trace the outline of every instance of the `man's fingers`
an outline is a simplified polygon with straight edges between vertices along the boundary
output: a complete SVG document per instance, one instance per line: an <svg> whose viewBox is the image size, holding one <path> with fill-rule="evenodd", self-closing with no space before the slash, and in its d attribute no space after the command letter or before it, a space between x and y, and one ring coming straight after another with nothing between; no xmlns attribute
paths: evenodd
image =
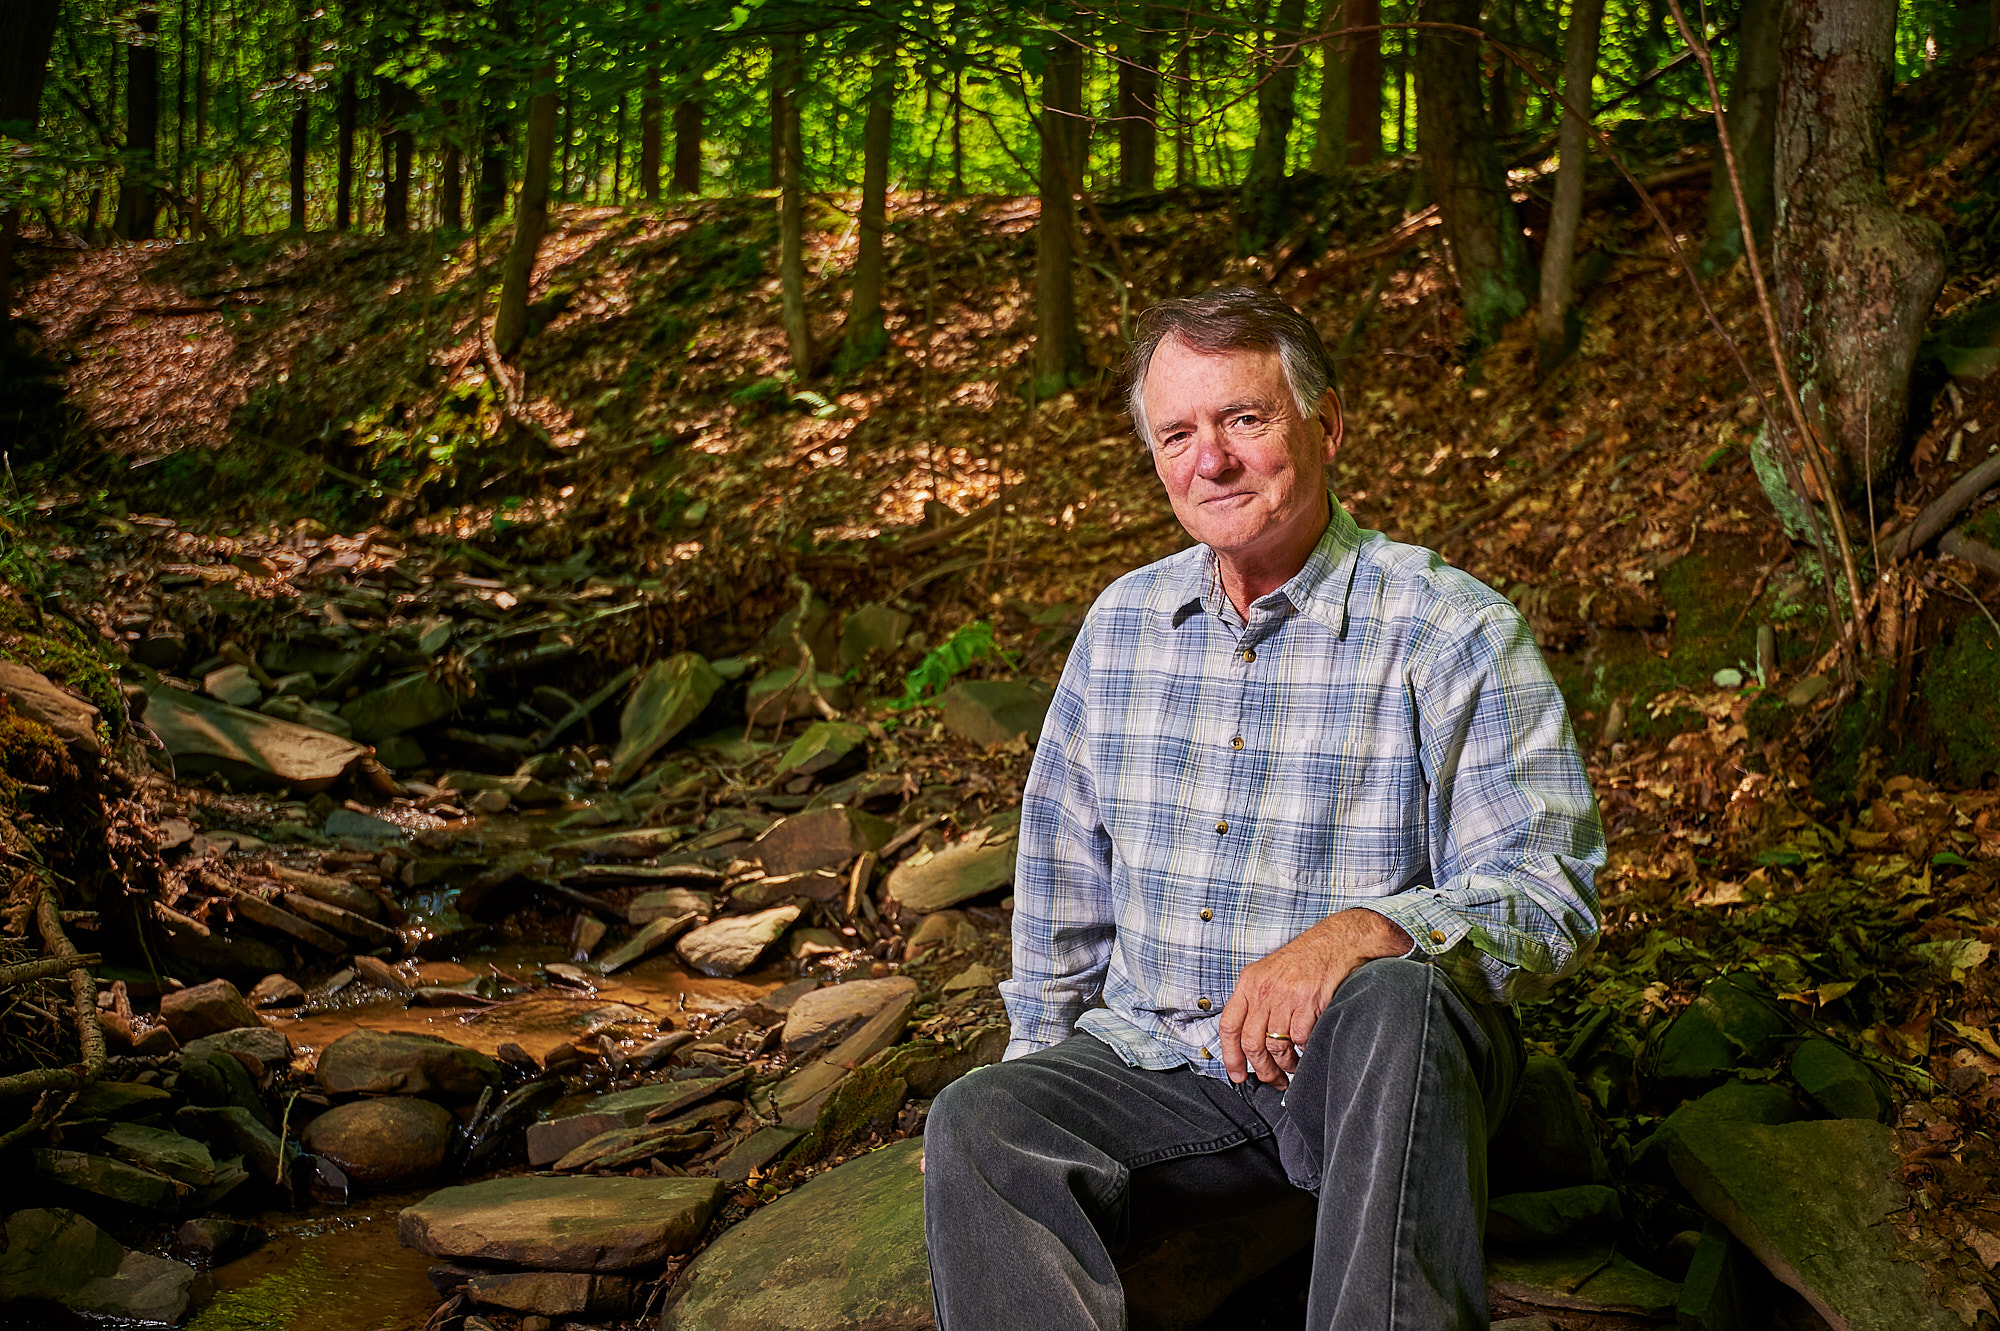
<svg viewBox="0 0 2000 1331"><path fill-rule="evenodd" d="M1232 1081L1242 1081L1246 1073L1246 1060L1240 1041L1247 1003L1239 989L1226 1003L1220 1019L1219 1046L1221 1057Z"/></svg>

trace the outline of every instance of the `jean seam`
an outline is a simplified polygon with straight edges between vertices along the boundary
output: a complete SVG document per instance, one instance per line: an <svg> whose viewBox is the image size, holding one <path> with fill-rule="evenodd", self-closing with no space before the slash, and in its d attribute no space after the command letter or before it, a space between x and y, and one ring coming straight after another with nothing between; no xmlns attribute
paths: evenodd
<svg viewBox="0 0 2000 1331"><path fill-rule="evenodd" d="M1237 1131L1210 1140L1165 1147L1121 1163L1128 1169L1136 1169L1174 1159L1226 1150L1251 1140L1249 1133Z"/></svg>
<svg viewBox="0 0 2000 1331"><path fill-rule="evenodd" d="M1400 1321L1400 1280L1404 1251L1403 1235L1411 1174L1411 1158L1417 1136L1424 1082L1428 1066L1427 1060L1420 1059L1417 1075L1411 1089L1411 1104L1399 1185L1395 1223L1391 1232L1391 1258L1388 1307L1390 1325L1394 1328ZM1434 1004L1435 971L1428 971L1425 978L1426 999L1423 1005L1423 1021L1418 1040L1419 1049L1427 1048Z"/></svg>

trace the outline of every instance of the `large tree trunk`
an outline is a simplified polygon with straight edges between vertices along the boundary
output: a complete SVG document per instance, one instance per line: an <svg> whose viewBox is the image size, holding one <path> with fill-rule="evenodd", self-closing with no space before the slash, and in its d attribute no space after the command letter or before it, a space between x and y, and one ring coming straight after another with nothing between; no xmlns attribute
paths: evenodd
<svg viewBox="0 0 2000 1331"><path fill-rule="evenodd" d="M1382 125L1383 69L1380 31L1358 32L1346 39L1346 84L1348 95L1346 123L1348 165L1368 165L1381 155ZM1345 25L1350 28L1371 28L1381 22L1380 0L1346 0Z"/></svg>
<svg viewBox="0 0 2000 1331"><path fill-rule="evenodd" d="M314 0L299 0L296 16L297 28L294 37L295 100L290 128L289 157L289 226L292 231L305 232L308 226L307 205L307 173L310 127L310 96L311 46L308 29L315 14Z"/></svg>
<svg viewBox="0 0 2000 1331"><path fill-rule="evenodd" d="M1590 128L1583 117L1564 113L1559 136L1560 162L1542 260L1537 336L1537 366L1545 374L1566 355L1570 344L1568 330L1572 290L1571 273L1581 217ZM1565 99L1585 116L1589 116L1606 0L1573 0L1567 35L1563 91Z"/></svg>
<svg viewBox="0 0 2000 1331"><path fill-rule="evenodd" d="M498 220L505 210L511 137L511 125L507 111L508 89L504 76L496 69L485 81L479 140L478 174L474 192L474 227L481 230ZM511 41L517 32L512 5L505 0L495 0L492 9L495 29L503 43Z"/></svg>
<svg viewBox="0 0 2000 1331"><path fill-rule="evenodd" d="M640 107L641 142L640 146L639 179L641 196L648 201L656 201L660 195L660 179L662 156L662 103L659 66L656 60L649 57L642 85Z"/></svg>
<svg viewBox="0 0 2000 1331"><path fill-rule="evenodd" d="M675 193L687 196L698 196L701 191L702 144L705 106L699 97L685 96L676 102L673 115L674 145L671 185Z"/></svg>
<svg viewBox="0 0 2000 1331"><path fill-rule="evenodd" d="M1279 0L1268 65L1261 71L1257 100L1258 128L1249 169L1243 183L1238 208L1238 249L1245 256L1262 250L1282 237L1289 216L1285 171L1291 125L1295 117L1296 88L1305 13L1305 0Z"/></svg>
<svg viewBox="0 0 2000 1331"><path fill-rule="evenodd" d="M117 233L126 240L150 240L156 235L157 193L152 177L156 168L159 119L158 51L155 40L159 24L158 11L149 4L135 14L135 24L143 39L128 45L127 142L116 223Z"/></svg>
<svg viewBox="0 0 2000 1331"><path fill-rule="evenodd" d="M513 358L525 341L528 295L539 248L547 232L550 179L554 154L557 118L556 65L551 57L535 73L536 92L529 102L526 156L512 241L502 266L502 286L496 310L493 336L496 349L503 358Z"/></svg>
<svg viewBox="0 0 2000 1331"><path fill-rule="evenodd" d="M1506 323L1527 309L1535 280L1493 136L1482 91L1479 42L1462 34L1423 29L1416 36L1417 108L1417 146L1454 258L1469 335L1478 346L1492 342ZM1480 0L1429 0L1423 15L1427 21L1478 26Z"/></svg>
<svg viewBox="0 0 2000 1331"><path fill-rule="evenodd" d="M337 154L336 203L335 229L344 232L353 225L354 144L358 115L358 91L356 70L349 68L342 72L337 104L336 150Z"/></svg>
<svg viewBox="0 0 2000 1331"><path fill-rule="evenodd" d="M1152 15L1148 7L1141 6L1137 13L1129 48L1121 43L1117 75L1119 130L1119 189L1126 196L1149 194L1156 190L1159 79L1158 64L1158 34L1151 25Z"/></svg>
<svg viewBox="0 0 2000 1331"><path fill-rule="evenodd" d="M1077 382L1086 363L1076 318L1073 277L1075 221L1074 191L1080 183L1070 164L1075 125L1080 121L1081 47L1065 35L1060 35L1046 51L1040 116L1039 217L1037 228L1035 335L1031 390L1036 399L1056 396Z"/></svg>
<svg viewBox="0 0 2000 1331"><path fill-rule="evenodd" d="M1843 474L1835 481L1852 495L1866 475L1880 482L1898 462L1907 416L1910 375L1920 337L1943 281L1946 248L1937 224L1901 213L1890 203L1884 179L1883 110L1894 63L1895 0L1791 0L1785 5L1776 141L1779 211L1773 261L1784 350L1794 368L1809 416Z"/></svg>
<svg viewBox="0 0 2000 1331"><path fill-rule="evenodd" d="M886 201L892 140L897 64L895 29L889 26L880 45L870 88L864 134L864 162L857 256L850 305L845 324L841 360L844 369L858 366L878 358L888 343L882 308L885 260Z"/></svg>
<svg viewBox="0 0 2000 1331"><path fill-rule="evenodd" d="M798 382L813 377L813 343L804 293L803 222L804 167L798 96L803 74L799 37L786 35L773 43L773 84L780 177L780 275L782 312L790 361Z"/></svg>
<svg viewBox="0 0 2000 1331"><path fill-rule="evenodd" d="M1347 125L1350 97L1348 85L1348 38L1331 36L1344 26L1345 8L1343 0L1325 0L1321 27L1322 37L1319 44L1322 75L1310 169L1321 174L1333 174L1345 163L1347 154Z"/></svg>
<svg viewBox="0 0 2000 1331"><path fill-rule="evenodd" d="M415 96L398 80L383 78L378 81L378 96L382 121L382 142L384 173L384 208L383 227L385 234L401 234L409 228L409 201L414 143L414 133L406 120Z"/></svg>
<svg viewBox="0 0 2000 1331"><path fill-rule="evenodd" d="M34 138L48 61L59 16L60 0L13 0L0 7L0 123L30 139ZM7 208L0 216L0 332L11 322L12 280L12 255L20 224L19 208Z"/></svg>
<svg viewBox="0 0 2000 1331"><path fill-rule="evenodd" d="M1750 216L1750 227L1760 246L1770 243L1775 214L1774 151L1783 0L1745 0L1735 41L1736 59L1725 120ZM1715 273L1735 262L1744 252L1745 243L1724 158L1718 152L1711 180L1706 241L1700 264L1705 273Z"/></svg>

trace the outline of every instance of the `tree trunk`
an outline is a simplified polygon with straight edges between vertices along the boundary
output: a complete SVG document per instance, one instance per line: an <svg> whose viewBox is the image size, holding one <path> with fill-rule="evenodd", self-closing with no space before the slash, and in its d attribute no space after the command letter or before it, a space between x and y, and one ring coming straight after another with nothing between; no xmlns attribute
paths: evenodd
<svg viewBox="0 0 2000 1331"><path fill-rule="evenodd" d="M493 334L496 351L506 360L516 356L525 339L528 295L540 245L547 232L550 183L557 123L556 68L552 57L535 72L535 91L529 102L526 155L511 244L502 266L502 286L496 309Z"/></svg>
<svg viewBox="0 0 2000 1331"><path fill-rule="evenodd" d="M1513 80L1515 69L1511 62L1503 58L1495 58L1489 83L1489 112L1496 140L1512 135L1516 127L1515 90ZM1515 10L1512 0L1492 0L1487 22L1489 30L1497 27L1507 40L1519 40L1515 31Z"/></svg>
<svg viewBox="0 0 2000 1331"><path fill-rule="evenodd" d="M1726 122L1750 217L1750 227L1760 246L1770 242L1775 215L1774 146L1783 0L1745 0L1735 41L1736 51ZM1718 272L1736 261L1744 253L1744 238L1724 160L1718 152L1711 180L1706 241L1700 265L1706 275Z"/></svg>
<svg viewBox="0 0 2000 1331"><path fill-rule="evenodd" d="M642 84L640 108L640 138L639 184L642 197L648 201L657 201L660 195L660 179L662 156L662 101L660 87L660 70L657 61L649 59Z"/></svg>
<svg viewBox="0 0 2000 1331"><path fill-rule="evenodd" d="M886 208L897 72L896 29L889 26L878 49L870 90L864 133L864 161L857 255L850 305L845 324L841 362L844 370L878 359L888 344L881 301L884 283Z"/></svg>
<svg viewBox="0 0 2000 1331"><path fill-rule="evenodd" d="M358 113L357 74L353 68L343 70L337 101L337 127L336 230L344 232L353 226L354 143Z"/></svg>
<svg viewBox="0 0 2000 1331"><path fill-rule="evenodd" d="M496 68L485 81L478 149L478 173L474 191L474 227L481 230L498 220L505 210L508 162L511 144L511 124L507 110L508 89L504 76ZM503 44L511 41L517 32L513 8L506 0L495 0L492 6L494 26Z"/></svg>
<svg viewBox="0 0 2000 1331"><path fill-rule="evenodd" d="M1305 0L1279 0L1268 66L1263 70L1257 98L1258 131L1238 207L1238 252L1245 255L1262 251L1282 236L1289 216L1285 171L1291 125L1295 117L1296 88L1305 13Z"/></svg>
<svg viewBox="0 0 2000 1331"><path fill-rule="evenodd" d="M1348 103L1346 120L1348 165L1370 165L1380 156L1382 144L1383 65L1380 30L1353 34L1347 39L1346 80ZM1345 23L1349 28L1373 27L1381 22L1380 0L1346 0Z"/></svg>
<svg viewBox="0 0 2000 1331"><path fill-rule="evenodd" d="M13 0L0 8L0 123L32 140L36 131L44 82L59 15L60 0ZM12 255L20 224L20 209L11 207L0 213L0 334L12 323Z"/></svg>
<svg viewBox="0 0 2000 1331"><path fill-rule="evenodd" d="M292 231L304 233L308 227L307 204L307 175L310 123L310 93L311 49L309 27L315 13L314 0L299 0L296 17L297 27L294 37L295 99L290 128L289 157L289 226Z"/></svg>
<svg viewBox="0 0 2000 1331"><path fill-rule="evenodd" d="M674 153L671 184L677 194L693 197L701 193L701 178L704 102L697 97L682 97L674 106Z"/></svg>
<svg viewBox="0 0 2000 1331"><path fill-rule="evenodd" d="M156 168L159 119L158 48L152 38L158 34L159 12L149 5L138 10L134 22L143 39L127 47L127 141L115 230L126 240L150 240L156 235L157 193L152 177Z"/></svg>
<svg viewBox="0 0 2000 1331"><path fill-rule="evenodd" d="M406 120L414 96L398 81L383 77L378 82L378 97L382 119L382 145L384 177L383 233L392 235L404 233L409 227L409 201L414 135Z"/></svg>
<svg viewBox="0 0 2000 1331"><path fill-rule="evenodd" d="M1590 127L1580 116L1564 114L1559 136L1559 168L1542 260L1537 336L1537 362L1544 375L1566 355L1570 344L1568 329L1572 291L1571 272L1580 224ZM1573 0L1567 35L1563 90L1566 100L1587 116L1591 108L1594 76L1597 65L1605 0Z"/></svg>
<svg viewBox="0 0 2000 1331"><path fill-rule="evenodd" d="M799 37L786 35L773 43L773 92L776 105L780 182L780 274L782 311L789 355L796 380L802 382L813 377L813 346L804 292L803 223L804 165L797 95L803 75Z"/></svg>
<svg viewBox="0 0 2000 1331"><path fill-rule="evenodd" d="M440 168L440 215L442 229L451 232L462 231L464 226L464 187L463 154L456 137L446 140L442 154Z"/></svg>
<svg viewBox="0 0 2000 1331"><path fill-rule="evenodd" d="M1452 251L1470 340L1481 347L1492 342L1505 324L1527 309L1535 281L1482 94L1479 43L1466 35L1424 29L1416 34L1417 148ZM1480 0L1431 0L1425 14L1428 21L1478 26Z"/></svg>
<svg viewBox="0 0 2000 1331"><path fill-rule="evenodd" d="M1086 364L1076 318L1073 275L1075 222L1074 199L1075 180L1068 161L1072 136L1070 129L1080 115L1081 47L1065 35L1060 35L1046 51L1040 119L1039 216L1037 226L1036 329L1031 388L1034 398L1051 398L1077 383Z"/></svg>
<svg viewBox="0 0 2000 1331"><path fill-rule="evenodd" d="M1884 178L1883 111L1894 62L1895 0L1791 0L1785 5L1776 133L1776 159L1779 208L1772 259L1783 340L1811 420L1843 474L1835 482L1853 496L1866 475L1882 482L1901 458L1914 356L1944 277L1946 246L1938 224L1901 213L1890 203Z"/></svg>
<svg viewBox="0 0 2000 1331"><path fill-rule="evenodd" d="M767 121L769 137L768 156L768 188L781 188L784 156L783 133L784 105L786 100L779 60L774 46L769 72Z"/></svg>
<svg viewBox="0 0 2000 1331"><path fill-rule="evenodd" d="M1146 7L1139 8L1129 50L1121 44L1117 74L1119 130L1119 189L1126 196L1150 194L1156 190L1159 74L1158 69L1158 35L1151 25L1152 15Z"/></svg>
<svg viewBox="0 0 2000 1331"><path fill-rule="evenodd" d="M1342 0L1326 0L1322 20L1320 49L1322 77L1311 164L1311 170L1324 175L1332 175L1345 163L1347 154L1347 123L1351 96L1348 85L1349 67L1348 47L1351 38L1329 36L1344 26L1345 6Z"/></svg>

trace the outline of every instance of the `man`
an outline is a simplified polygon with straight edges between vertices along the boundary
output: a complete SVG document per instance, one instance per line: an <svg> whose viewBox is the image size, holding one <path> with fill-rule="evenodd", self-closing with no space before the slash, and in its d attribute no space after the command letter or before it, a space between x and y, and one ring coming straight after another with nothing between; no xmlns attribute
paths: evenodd
<svg viewBox="0 0 2000 1331"><path fill-rule="evenodd" d="M1602 830L1560 697L1523 621L1504 598L1427 552L1360 530L1325 488L1343 426L1329 358L1310 323L1271 294L1236 287L1154 307L1139 321L1129 405L1179 519L1200 545L1118 579L1086 617L1045 724L1022 805L1007 1061L964 1078L937 1097L925 1133L927 1234L941 1331L1064 1331L1126 1324L1116 1257L1163 1231L1266 1206L1295 1187L1318 1195L1308 1326L1419 1331L1487 1326L1481 1254L1486 1140L1511 1096L1521 1051L1509 1004L1574 968L1595 943Z"/></svg>

